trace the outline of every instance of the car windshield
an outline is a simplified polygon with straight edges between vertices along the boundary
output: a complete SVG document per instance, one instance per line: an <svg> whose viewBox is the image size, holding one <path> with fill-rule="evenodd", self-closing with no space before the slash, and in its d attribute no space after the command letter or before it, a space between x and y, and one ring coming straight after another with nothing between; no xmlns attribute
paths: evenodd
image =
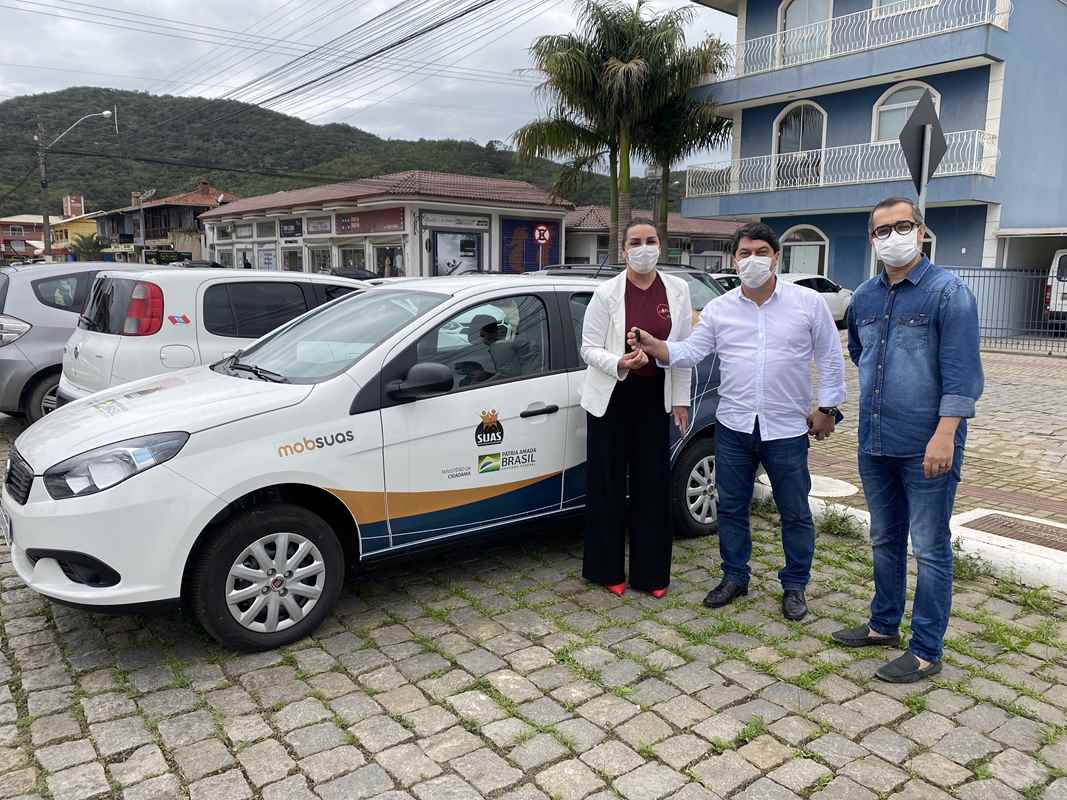
<svg viewBox="0 0 1067 800"><path fill-rule="evenodd" d="M692 306L695 311L701 311L707 303L724 293L723 289L711 278L707 274L696 272L680 271L673 274L685 280L689 286Z"/></svg>
<svg viewBox="0 0 1067 800"><path fill-rule="evenodd" d="M226 371L246 377L251 374L262 379L306 384L322 382L347 370L365 355L398 331L444 301L447 297L439 293L380 289L354 294L324 306L302 317L233 357L214 366L218 371Z"/></svg>

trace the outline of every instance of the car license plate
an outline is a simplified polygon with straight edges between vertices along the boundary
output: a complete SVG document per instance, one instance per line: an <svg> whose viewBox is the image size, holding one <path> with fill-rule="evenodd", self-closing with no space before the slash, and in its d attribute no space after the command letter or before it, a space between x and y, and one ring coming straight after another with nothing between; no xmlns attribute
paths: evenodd
<svg viewBox="0 0 1067 800"><path fill-rule="evenodd" d="M11 522L9 515L3 507L2 503L0 503L0 543L6 546L11 546L13 539L13 534Z"/></svg>

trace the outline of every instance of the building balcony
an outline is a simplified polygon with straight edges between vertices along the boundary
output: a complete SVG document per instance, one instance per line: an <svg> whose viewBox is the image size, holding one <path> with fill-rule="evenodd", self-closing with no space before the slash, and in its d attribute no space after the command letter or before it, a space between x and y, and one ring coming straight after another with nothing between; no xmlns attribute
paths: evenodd
<svg viewBox="0 0 1067 800"><path fill-rule="evenodd" d="M869 208L879 197L907 192L912 179L902 149L898 142L880 142L755 157L689 167L683 214L694 217L775 214L797 211L829 211L850 208ZM948 150L931 183L931 202L989 202L995 199L992 188L999 155L997 137L984 131L973 130L946 134ZM899 187L881 186L898 181ZM955 177L955 182L936 180Z"/></svg>
<svg viewBox="0 0 1067 800"><path fill-rule="evenodd" d="M932 72L944 72L1004 60L1006 56L1004 37L1013 8L1011 0L902 0L894 3L741 42L736 48L734 68L722 78L697 88L696 92L726 109L819 93L833 86L862 85L883 76L906 74L916 77Z"/></svg>

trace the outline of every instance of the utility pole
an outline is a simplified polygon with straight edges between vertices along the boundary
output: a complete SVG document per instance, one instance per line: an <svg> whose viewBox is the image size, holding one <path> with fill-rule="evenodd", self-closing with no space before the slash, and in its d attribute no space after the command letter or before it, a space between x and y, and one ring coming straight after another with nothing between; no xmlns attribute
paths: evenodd
<svg viewBox="0 0 1067 800"><path fill-rule="evenodd" d="M39 172L41 192L41 205L43 232L43 246L45 258L50 254L52 239L49 214L47 192L48 183L47 179L45 151L46 153L44 129L43 123L38 120L37 133Z"/></svg>

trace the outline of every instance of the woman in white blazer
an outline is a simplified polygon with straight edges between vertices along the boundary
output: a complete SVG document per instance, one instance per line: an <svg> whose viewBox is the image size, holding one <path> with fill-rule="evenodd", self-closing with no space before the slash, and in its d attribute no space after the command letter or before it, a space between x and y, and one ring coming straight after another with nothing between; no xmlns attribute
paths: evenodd
<svg viewBox="0 0 1067 800"><path fill-rule="evenodd" d="M672 538L669 495L670 479L669 427L671 416L683 432L687 429L691 392L691 369L660 368L639 349L627 352L626 332L635 326L663 339L684 340L692 329L692 311L688 286L682 279L657 271L661 245L652 222L635 219L624 233L624 250L627 266L623 273L597 287L584 317L581 356L587 366L582 394L582 407L588 412L587 439L587 507L583 576L621 596L627 583L624 554L624 532L628 530L630 543L629 586L661 598L666 593L670 577Z"/></svg>

